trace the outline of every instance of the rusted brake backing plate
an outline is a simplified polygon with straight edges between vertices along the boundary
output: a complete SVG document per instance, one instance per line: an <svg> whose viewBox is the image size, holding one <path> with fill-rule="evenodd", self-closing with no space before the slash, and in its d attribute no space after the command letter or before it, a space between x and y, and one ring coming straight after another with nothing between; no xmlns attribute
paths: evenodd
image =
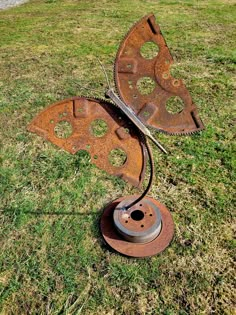
<svg viewBox="0 0 236 315"><path fill-rule="evenodd" d="M155 16L151 14L141 19L138 23L133 26L121 44L116 57L114 74L117 91L124 102L131 107L144 123L161 131L171 134L186 134L195 132L205 128L198 115L196 107L193 103L190 94L187 89L182 80L173 78L170 73L170 68L173 62L173 59L168 48L159 26L155 21ZM173 114L167 110L166 105L169 98L177 96L180 98L184 105L182 111ZM151 59L144 58L142 54L142 46L149 42L155 43L158 47L158 54ZM154 84L154 88L150 94L146 95L140 92L137 85L139 80L145 78L150 78Z"/></svg>
<svg viewBox="0 0 236 315"><path fill-rule="evenodd" d="M146 150L139 138L139 134L134 126L130 124L127 120L114 105L102 100L82 97L74 97L54 104L48 107L35 117L28 127L28 130L37 134L61 148L73 154L80 150L87 150L90 154L92 162L102 169L106 171L110 174L118 176L128 181L135 186L139 186L142 182L144 175L146 163ZM126 153L126 158L123 164L115 167L109 160L109 156L114 149L119 149ZM72 128L71 134L65 138L59 137L55 131L57 127L62 122L66 122L70 124ZM107 127L104 135L98 136L93 133L93 122L97 122L98 120L104 122Z"/></svg>
<svg viewBox="0 0 236 315"><path fill-rule="evenodd" d="M174 223L171 215L168 209L158 201L150 197L146 197L138 204L128 210L129 213L122 213L123 210L119 210L119 214L116 216L120 216L119 221L120 226L117 230L117 218L114 218L116 215L117 208L121 202L125 201L126 205L138 196L130 196L128 197L122 197L112 202L105 208L100 221L100 228L104 239L109 246L123 255L134 257L146 257L156 255L165 249L170 243L174 234ZM136 212L140 212L143 211L143 217L139 218L132 216ZM150 236L154 235L152 227L155 227L158 235L150 241ZM159 221L158 214L159 213L161 218L161 231L159 228L160 224ZM140 244L140 240L145 240L149 240L144 242ZM157 207L158 213L155 211ZM122 229L122 233L118 232ZM150 205L154 205L151 208ZM131 237L133 237L133 242L131 238Z"/></svg>

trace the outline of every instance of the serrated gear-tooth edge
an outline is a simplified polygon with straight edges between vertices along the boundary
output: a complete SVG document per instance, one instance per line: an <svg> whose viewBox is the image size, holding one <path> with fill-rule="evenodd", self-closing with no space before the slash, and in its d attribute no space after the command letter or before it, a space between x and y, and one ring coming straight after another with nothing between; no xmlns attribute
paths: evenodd
<svg viewBox="0 0 236 315"><path fill-rule="evenodd" d="M117 79L117 75L118 61L119 55L124 43L131 33L139 23L142 23L142 21L147 20L151 17L153 16L155 18L154 14L153 13L149 13L140 19L135 23L133 24L129 30L128 30L120 43L119 47L116 54L115 61L113 67L113 76L114 80L115 90L121 100L129 107L130 107L129 104L128 105L120 94L118 87ZM186 135L184 136L191 135L197 133L198 133L203 130L204 130L204 127L191 131L183 132L169 132L163 129L154 128L156 133L157 132L162 133L173 136L175 135L179 136ZM147 124L144 123L146 122L143 122L146 126L150 126ZM164 40L166 39L163 36Z"/></svg>
<svg viewBox="0 0 236 315"><path fill-rule="evenodd" d="M165 130L161 129L155 129L155 131L160 133L172 136L177 136L175 135L180 136L178 135L183 136L185 136L197 133L199 133L204 130L204 128L200 128L197 130L190 131L184 132L169 132Z"/></svg>

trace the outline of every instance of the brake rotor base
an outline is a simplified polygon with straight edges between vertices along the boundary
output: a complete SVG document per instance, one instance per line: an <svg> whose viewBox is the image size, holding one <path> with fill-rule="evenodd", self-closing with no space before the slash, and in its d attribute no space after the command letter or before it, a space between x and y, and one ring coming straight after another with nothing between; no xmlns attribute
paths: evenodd
<svg viewBox="0 0 236 315"><path fill-rule="evenodd" d="M163 251L170 243L174 234L174 223L171 215L168 209L158 201L150 197L146 197L137 204L125 211L125 206L127 206L138 197L136 196L127 196L115 200L105 207L100 222L100 227L102 235L105 241L111 248L124 255L134 257L146 257L155 255Z"/></svg>

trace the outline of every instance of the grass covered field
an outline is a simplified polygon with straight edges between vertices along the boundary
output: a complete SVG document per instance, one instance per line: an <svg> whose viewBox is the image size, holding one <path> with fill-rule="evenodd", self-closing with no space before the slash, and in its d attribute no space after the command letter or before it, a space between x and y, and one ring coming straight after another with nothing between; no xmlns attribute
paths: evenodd
<svg viewBox="0 0 236 315"><path fill-rule="evenodd" d="M235 189L234 100L236 52L232 50L235 46L236 5L234 1L228 0L202 1L147 0L119 1L33 0L21 6L0 12L0 213L0 314L101 314L107 315L126 314L163 314L167 315L208 314L235 314L235 274L233 262L235 245L233 217L235 210L234 195ZM156 133L156 136L172 154L165 156L154 148L156 178L150 194L169 207L175 222L175 235L171 246L160 255L147 259L129 259L109 250L101 239L98 224L102 209L108 203L117 197L140 192L122 180L108 175L91 164L89 156L83 152L73 156L26 130L30 120L49 104L75 95L103 96L105 85L104 77L96 58L98 56L107 69L111 81L115 55L120 42L133 23L151 11L155 14L176 63L172 73L178 77L183 78L197 106L206 128L204 132L188 137L169 136Z"/></svg>

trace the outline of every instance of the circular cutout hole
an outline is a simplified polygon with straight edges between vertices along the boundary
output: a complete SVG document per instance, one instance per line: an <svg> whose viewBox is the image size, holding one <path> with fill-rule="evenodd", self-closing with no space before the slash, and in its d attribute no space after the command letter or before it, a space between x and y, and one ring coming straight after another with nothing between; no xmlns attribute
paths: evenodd
<svg viewBox="0 0 236 315"><path fill-rule="evenodd" d="M63 117L67 116L67 112L64 112L59 114L59 118L63 118Z"/></svg>
<svg viewBox="0 0 236 315"><path fill-rule="evenodd" d="M172 81L172 84L175 86L179 86L180 83L179 80L175 79Z"/></svg>
<svg viewBox="0 0 236 315"><path fill-rule="evenodd" d="M144 226L145 225L141 225L142 229Z"/></svg>
<svg viewBox="0 0 236 315"><path fill-rule="evenodd" d="M100 119L98 119L94 120L91 124L91 131L92 135L96 137L100 137L104 136L107 132L108 130L108 126L106 122L104 120Z"/></svg>
<svg viewBox="0 0 236 315"><path fill-rule="evenodd" d="M179 113L183 110L184 106L184 104L182 100L180 99L182 98L176 97L170 97L167 101L166 106L166 110L171 114L175 114Z"/></svg>
<svg viewBox="0 0 236 315"><path fill-rule="evenodd" d="M148 59L152 59L158 55L159 49L158 45L153 42L149 41L147 42L145 42L142 46L140 50L140 52L143 58Z"/></svg>
<svg viewBox="0 0 236 315"><path fill-rule="evenodd" d="M169 72L164 72L162 75L162 76L164 79L168 79L169 77Z"/></svg>
<svg viewBox="0 0 236 315"><path fill-rule="evenodd" d="M72 135L73 129L71 123L70 123L67 121L61 121L57 123L54 129L55 134L57 138L61 138L65 139Z"/></svg>
<svg viewBox="0 0 236 315"><path fill-rule="evenodd" d="M154 89L156 85L154 80L152 78L148 77L141 77L137 82L137 86L138 90L141 95L147 95L153 92Z"/></svg>
<svg viewBox="0 0 236 315"><path fill-rule="evenodd" d="M139 221L143 219L144 217L144 213L140 210L134 210L131 214L131 218L136 221Z"/></svg>
<svg viewBox="0 0 236 315"><path fill-rule="evenodd" d="M126 223L128 223L127 219L125 222Z"/></svg>
<svg viewBox="0 0 236 315"><path fill-rule="evenodd" d="M145 116L143 117L147 117L151 115L150 114L148 111L144 111L143 115Z"/></svg>
<svg viewBox="0 0 236 315"><path fill-rule="evenodd" d="M124 165L127 159L127 155L126 155L125 151L119 148L112 150L109 155L109 161L112 166L116 167L120 167Z"/></svg>
<svg viewBox="0 0 236 315"><path fill-rule="evenodd" d="M149 214L149 216L152 216L152 214Z"/></svg>

